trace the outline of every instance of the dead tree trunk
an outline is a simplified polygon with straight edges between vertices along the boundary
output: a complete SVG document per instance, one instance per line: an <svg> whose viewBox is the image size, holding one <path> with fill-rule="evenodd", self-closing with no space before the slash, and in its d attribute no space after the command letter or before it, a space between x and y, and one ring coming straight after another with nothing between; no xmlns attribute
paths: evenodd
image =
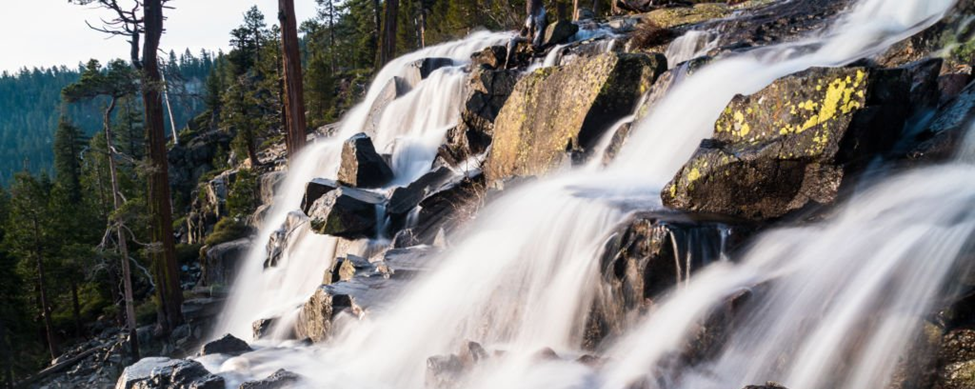
<svg viewBox="0 0 975 389"><path fill-rule="evenodd" d="M143 74L142 94L148 143L148 155L151 166L148 179L149 183L148 204L150 219L150 229L153 243L149 250L152 259L158 305L160 332L168 335L173 329L183 323L181 308L182 300L172 227L172 211L168 178L167 141L163 122L164 118L160 93L162 83L158 63L157 55L163 28L163 15L162 0L145 0L143 6L143 20L145 36L141 62Z"/></svg>
<svg viewBox="0 0 975 389"><path fill-rule="evenodd" d="M306 143L306 129L305 106L303 96L303 81L295 15L294 10L294 0L279 0L279 22L281 27L282 41L282 53L284 88L284 105L286 132L286 144L290 160Z"/></svg>
<svg viewBox="0 0 975 389"><path fill-rule="evenodd" d="M125 315L125 324L129 333L130 350L133 360L138 360L140 356L133 294L131 270L123 220L117 219L112 221L116 230L118 242L118 248L121 259L121 268L122 272ZM105 112L104 123L104 130L108 154L108 161L113 200L113 207L117 218L118 211L122 206L122 198L118 183L117 167L115 161L116 152L113 143L113 134L111 128L111 115L117 100L113 98Z"/></svg>
<svg viewBox="0 0 975 389"><path fill-rule="evenodd" d="M384 65L390 61L395 56L396 46L397 23L398 7L398 0L385 0L385 18L382 30L382 38L380 58L380 66Z"/></svg>
<svg viewBox="0 0 975 389"><path fill-rule="evenodd" d="M57 357L58 348L53 330L53 326L51 318L51 311L46 292L46 280L42 252L42 244L40 240L40 228L38 218L41 216L36 214L32 216L32 226L34 242L34 250L33 255L36 262L39 301L41 306L42 316L45 327L46 336L48 347L52 360Z"/></svg>

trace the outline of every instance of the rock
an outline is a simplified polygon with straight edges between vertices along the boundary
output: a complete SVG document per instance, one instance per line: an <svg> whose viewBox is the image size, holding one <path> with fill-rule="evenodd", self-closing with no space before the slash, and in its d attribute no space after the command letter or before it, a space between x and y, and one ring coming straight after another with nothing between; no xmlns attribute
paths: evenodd
<svg viewBox="0 0 975 389"><path fill-rule="evenodd" d="M489 355L485 349L478 342L468 341L461 349L461 350L458 356L464 366L472 366L488 359Z"/></svg>
<svg viewBox="0 0 975 389"><path fill-rule="evenodd" d="M471 58L471 65L472 71L478 68L484 68L492 70L503 68L506 60L507 50L505 46L492 46L486 48L479 52L473 54Z"/></svg>
<svg viewBox="0 0 975 389"><path fill-rule="evenodd" d="M618 2L623 8L639 12L648 12L642 15L644 19L650 21L659 26L665 28L670 28L683 25L696 24L711 20L723 18L731 13L731 8L724 4L713 2L701 4L697 4L691 7L675 7L659 9L654 9L650 6L653 0L622 0Z"/></svg>
<svg viewBox="0 0 975 389"><path fill-rule="evenodd" d="M436 70L445 67L454 66L453 60L449 58L432 57L415 61L410 64L405 77L408 83L414 88L421 80L425 79Z"/></svg>
<svg viewBox="0 0 975 389"><path fill-rule="evenodd" d="M229 334L226 334L218 339L207 343L202 346L198 355L201 356L215 354L221 354L234 356L249 352L253 350L246 342Z"/></svg>
<svg viewBox="0 0 975 389"><path fill-rule="evenodd" d="M953 73L940 76L938 80L938 89L940 93L940 102L943 104L950 102L962 93L964 89L973 79L971 74L961 73Z"/></svg>
<svg viewBox="0 0 975 389"><path fill-rule="evenodd" d="M494 70L474 69L470 75L468 85L468 93L461 116L463 123L479 133L491 134L493 130L493 124L514 88L522 72L509 70Z"/></svg>
<svg viewBox="0 0 975 389"><path fill-rule="evenodd" d="M315 292L309 300L304 305L299 313L295 331L297 338L307 338L314 342L322 342L330 337L332 321L336 314L345 309L354 310L355 305L352 297L345 294L335 294L329 285L321 285Z"/></svg>
<svg viewBox="0 0 975 389"><path fill-rule="evenodd" d="M390 102L408 93L412 88L410 82L403 78L395 76L388 81L370 107L363 129L363 133L374 133L378 127L384 111Z"/></svg>
<svg viewBox="0 0 975 389"><path fill-rule="evenodd" d="M382 156L377 153L370 138L362 132L351 137L343 144L341 165L338 174L338 183L358 188L378 188L390 181L393 177L392 171Z"/></svg>
<svg viewBox="0 0 975 389"><path fill-rule="evenodd" d="M542 174L570 158L567 154L582 152L592 147L609 125L632 112L632 105L666 69L666 59L661 55L607 53L595 57L578 60L567 66L540 69L520 79L495 121L492 149L484 172L490 183L512 176L529 176Z"/></svg>
<svg viewBox="0 0 975 389"><path fill-rule="evenodd" d="M936 387L940 389L969 389L975 387L975 360L968 360L970 361L958 362L949 364L943 367L939 373L938 382Z"/></svg>
<svg viewBox="0 0 975 389"><path fill-rule="evenodd" d="M202 364L196 361L189 360L173 359L162 357L147 357L126 368L117 381L116 389L224 389L224 378L212 374L204 368Z"/></svg>
<svg viewBox="0 0 975 389"><path fill-rule="evenodd" d="M317 233L352 239L375 237L377 230L377 206L383 204L384 200L381 195L354 188L340 187L324 195L314 202L308 213L311 229Z"/></svg>
<svg viewBox="0 0 975 389"><path fill-rule="evenodd" d="M909 154L910 159L923 162L942 162L952 158L957 147L964 138L970 124L975 118L975 82L964 88L957 96L938 110L929 126L917 136L917 146Z"/></svg>
<svg viewBox="0 0 975 389"><path fill-rule="evenodd" d="M622 125L614 132L609 144L604 153L602 163L604 166L610 164L616 157L622 149L629 137L630 132L632 128L633 122L629 122Z"/></svg>
<svg viewBox="0 0 975 389"><path fill-rule="evenodd" d="M969 329L956 329L949 332L943 336L940 353L940 359L947 364L975 360L975 330Z"/></svg>
<svg viewBox="0 0 975 389"><path fill-rule="evenodd" d="M340 186L336 181L323 178L315 178L306 185L305 193L302 200L301 208L303 212L308 213L313 203L324 195Z"/></svg>
<svg viewBox="0 0 975 389"><path fill-rule="evenodd" d="M270 234L266 249L267 256L263 265L265 269L271 267L276 267L279 261L287 249L288 245L291 240L290 237L298 231L298 229L308 222L308 217L303 213L296 211L292 211L287 216L283 224L277 229Z"/></svg>
<svg viewBox="0 0 975 389"><path fill-rule="evenodd" d="M607 336L618 335L627 324L626 318L649 309L653 300L698 270L709 264L720 260L741 245L755 230L751 224L736 220L706 215L679 214L662 212L646 212L636 214L619 225L605 243L600 264L600 273L605 287L601 290L588 319L584 339L584 346L592 349Z"/></svg>
<svg viewBox="0 0 975 389"><path fill-rule="evenodd" d="M280 369L266 378L258 381L251 381L242 383L239 387L239 389L283 389L295 387L302 378L296 374L283 369Z"/></svg>
<svg viewBox="0 0 975 389"><path fill-rule="evenodd" d="M258 340L263 338L268 335L273 325L275 324L276 320L275 318L266 318L257 320L252 323L252 340Z"/></svg>
<svg viewBox="0 0 975 389"><path fill-rule="evenodd" d="M232 284L233 278L237 273L238 268L244 259L252 242L250 238L243 238L219 244L205 249L204 260L202 264L203 276L202 280L203 284L209 286L222 285L226 286Z"/></svg>
<svg viewBox="0 0 975 389"><path fill-rule="evenodd" d="M426 364L425 388L452 388L456 386L464 371L464 367L462 361L455 355L447 355L443 356L433 356L428 358Z"/></svg>
<svg viewBox="0 0 975 389"><path fill-rule="evenodd" d="M717 120L713 139L706 140L662 192L662 199L668 207L690 211L728 215L758 220L777 218L811 204L830 204L835 200L844 177L856 172L869 158L892 148L911 109L910 92L914 76L903 69L877 69L862 67L815 68L779 79L768 87L750 96L736 96Z"/></svg>
<svg viewBox="0 0 975 389"><path fill-rule="evenodd" d="M440 232L454 233L468 221L472 219L483 203L486 192L486 187L483 175L479 175L472 177L462 177L451 185L427 197L419 203L420 210L417 215L415 224L410 226L413 237L418 244L433 244Z"/></svg>
<svg viewBox="0 0 975 389"><path fill-rule="evenodd" d="M548 47L567 42L570 39L578 32L579 28L576 24L565 20L560 20L547 26L544 34L543 43L543 47Z"/></svg>
<svg viewBox="0 0 975 389"><path fill-rule="evenodd" d="M904 40L893 45L884 53L877 58L877 62L883 66L892 67L931 57L944 57L949 67L953 67L957 65L969 65L975 62L975 42L971 38L970 21L975 12L975 4L965 1L959 1L936 23L924 30Z"/></svg>
<svg viewBox="0 0 975 389"><path fill-rule="evenodd" d="M681 26L682 30L691 28L701 31L712 31L717 38L715 45L719 48L711 53L716 54L725 51L738 51L780 43L799 40L824 29L842 12L848 10L853 0L805 0L800 2L775 2L771 4L763 1L752 2L754 6L737 13L733 18L724 18L732 9L712 5L686 17L679 15L675 18L666 15L656 18L657 24L666 27L687 23L699 23L693 26ZM672 11L677 9L665 9L656 12ZM707 4L700 4L694 8L705 6Z"/></svg>
<svg viewBox="0 0 975 389"><path fill-rule="evenodd" d="M444 189L448 185L454 184L456 174L450 169L446 167L439 167L421 177L415 181L404 187L398 187L393 190L390 196L387 206L387 212L391 214L403 215L413 209L423 200L431 195Z"/></svg>

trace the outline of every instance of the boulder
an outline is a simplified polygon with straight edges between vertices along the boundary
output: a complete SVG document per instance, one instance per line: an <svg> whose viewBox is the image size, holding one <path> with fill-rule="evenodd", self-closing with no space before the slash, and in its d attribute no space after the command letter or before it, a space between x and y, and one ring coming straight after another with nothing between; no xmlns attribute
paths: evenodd
<svg viewBox="0 0 975 389"><path fill-rule="evenodd" d="M871 158L892 148L911 110L911 92L914 75L903 69L879 69L864 67L815 68L782 78L751 96L735 96L716 122L713 138L706 140L662 192L662 200L668 207L690 211L721 214L757 220L777 218L812 204L830 204L835 200L844 177L856 172Z"/></svg>
<svg viewBox="0 0 975 389"><path fill-rule="evenodd" d="M272 327L275 323L277 319L275 318L265 318L257 320L252 323L252 336L253 340L258 340L266 337L269 333Z"/></svg>
<svg viewBox="0 0 975 389"><path fill-rule="evenodd" d="M560 20L547 26L544 34L543 43L543 47L548 47L567 42L578 32L579 28L576 24L566 20Z"/></svg>
<svg viewBox="0 0 975 389"><path fill-rule="evenodd" d="M344 309L355 310L355 305L352 297L346 294L335 294L330 285L321 285L303 306L300 311L295 328L295 333L299 339L307 338L314 342L320 342L328 339L331 333L332 319Z"/></svg>
<svg viewBox="0 0 975 389"><path fill-rule="evenodd" d="M218 339L207 343L202 346L198 355L201 356L215 354L221 354L233 356L239 355L253 350L246 342L229 334L226 334Z"/></svg>
<svg viewBox="0 0 975 389"><path fill-rule="evenodd" d="M240 265L246 256L252 242L250 238L243 238L219 244L206 248L204 252L203 271L202 284L209 286L222 285L226 286L231 284L235 276Z"/></svg>
<svg viewBox="0 0 975 389"><path fill-rule="evenodd" d="M755 229L751 224L743 221L707 215L681 214L662 212L637 213L619 225L605 243L600 264L601 277L606 288L602 289L590 314L585 334L584 345L593 349L605 336L616 335L626 326L626 318L632 317L634 312L642 312L649 309L654 299L687 278L691 274L711 263L721 260L743 243Z"/></svg>
<svg viewBox="0 0 975 389"><path fill-rule="evenodd" d="M666 59L661 55L607 53L593 57L581 59L566 66L539 69L519 80L495 121L492 149L486 164L485 174L490 183L512 176L528 176L539 175L563 163L575 153L582 152L592 147L609 125L632 112L632 106L666 68Z"/></svg>
<svg viewBox="0 0 975 389"><path fill-rule="evenodd" d="M949 364L940 369L937 385L935 387L941 389L969 389L975 387L975 360L968 360L970 361L958 362Z"/></svg>
<svg viewBox="0 0 975 389"><path fill-rule="evenodd" d="M317 233L352 239L367 238L375 236L377 232L377 206L382 205L385 199L380 195L359 189L346 187L340 187L320 197L313 203L308 213L310 228Z"/></svg>
<svg viewBox="0 0 975 389"><path fill-rule="evenodd" d="M265 269L271 267L276 267L282 256L287 249L291 236L297 232L298 228L308 222L308 217L303 213L296 211L292 211L287 216L284 223L270 234L266 249L267 255L263 265Z"/></svg>
<svg viewBox="0 0 975 389"><path fill-rule="evenodd" d="M471 65L472 71L481 68L490 69L490 70L503 68L506 61L507 49L503 46L491 46L473 54L471 58Z"/></svg>
<svg viewBox="0 0 975 389"><path fill-rule="evenodd" d="M408 66L405 79L414 87L422 80L427 78L434 71L444 67L454 66L454 61L450 58L431 57L418 60L413 62Z"/></svg>
<svg viewBox="0 0 975 389"><path fill-rule="evenodd" d="M341 165L338 172L338 182L350 186L360 188L378 188L392 180L394 174L382 156L377 153L370 138L362 132L351 137L343 144L341 160Z"/></svg>
<svg viewBox="0 0 975 389"><path fill-rule="evenodd" d="M202 364L196 361L158 357L148 357L140 360L134 364L125 368L117 382L116 389L223 389L225 384L223 378L212 374L204 368Z"/></svg>
<svg viewBox="0 0 975 389"><path fill-rule="evenodd" d="M749 385L744 387L743 389L787 389L786 387L782 385L775 382L769 381L770 382L766 382L766 384L762 385Z"/></svg>
<svg viewBox="0 0 975 389"><path fill-rule="evenodd" d="M371 105L366 118L363 130L364 133L374 133L380 123L383 113L390 102L404 95L410 91L412 87L409 81L397 76L393 76L385 85Z"/></svg>
<svg viewBox="0 0 975 389"><path fill-rule="evenodd" d="M424 199L437 192L444 189L445 186L453 183L457 174L447 167L441 166L422 176L415 181L404 187L397 187L391 193L386 209L389 214L403 215L415 208Z"/></svg>
<svg viewBox="0 0 975 389"><path fill-rule="evenodd" d="M473 177L463 177L437 192L427 197L419 203L420 210L413 225L409 226L411 230L412 240L415 244L434 244L441 234L454 232L471 220L483 203L486 192L486 187L483 175L478 175Z"/></svg>
<svg viewBox="0 0 975 389"><path fill-rule="evenodd" d="M305 193L302 199L301 210L307 214L309 211L313 203L324 195L340 186L336 181L324 178L315 178L306 185Z"/></svg>
<svg viewBox="0 0 975 389"><path fill-rule="evenodd" d="M279 369L268 377L258 381L250 381L242 383L239 387L239 389L283 389L295 387L301 379L299 375L283 369Z"/></svg>
<svg viewBox="0 0 975 389"><path fill-rule="evenodd" d="M461 115L462 121L472 129L487 134L491 134L493 130L493 124L505 103L512 92L522 72L509 70L496 70L474 69L471 74L468 83L468 92L463 110Z"/></svg>
<svg viewBox="0 0 975 389"><path fill-rule="evenodd" d="M934 163L947 161L953 157L958 146L963 140L971 122L975 119L975 82L967 86L954 98L940 107L929 126L917 136L917 145L909 153L908 157L913 160Z"/></svg>

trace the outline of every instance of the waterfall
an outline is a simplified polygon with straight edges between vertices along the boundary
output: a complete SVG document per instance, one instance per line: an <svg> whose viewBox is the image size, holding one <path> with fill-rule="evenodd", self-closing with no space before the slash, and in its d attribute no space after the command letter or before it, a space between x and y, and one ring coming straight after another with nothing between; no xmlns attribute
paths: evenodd
<svg viewBox="0 0 975 389"><path fill-rule="evenodd" d="M385 88L395 77L406 78L411 64L418 60L433 57L451 58L458 64L467 63L473 53L485 47L506 43L511 35L507 33L481 33L473 34L463 40L430 47L398 58L390 62L376 75L363 102L345 114L337 137L317 141L309 146L296 157L266 219L257 236L255 243L246 256L225 309L216 328L217 333L231 333L246 340L250 338L252 322L292 311L321 283L323 273L330 265L328 260L335 251L337 242L332 238L309 233L306 225L294 233L278 267L265 270L262 265L266 256L265 245L273 232L281 227L291 212L299 208L306 183L317 177L335 177L339 166L342 142L357 133L367 130L371 109L382 96ZM463 99L465 77L456 66L438 70L384 110L374 133L370 133L379 152L392 152L395 179L391 186L410 182L420 174L418 166L429 165L446 130L457 122L458 106Z"/></svg>
<svg viewBox="0 0 975 389"><path fill-rule="evenodd" d="M922 303L934 295L949 261L972 226L971 216L955 207L973 201L972 179L948 179L971 173L969 167L953 167L901 177L860 196L836 222L807 229L778 231L761 240L741 266L722 261L705 268L608 352L610 364L599 370L567 360L539 360L538 349L549 346L562 356L577 356L587 310L599 285L597 259L610 231L632 210L659 207L659 191L710 132L720 112L736 93L754 93L778 78L814 66L839 66L877 53L938 20L954 0L865 0L820 36L719 59L674 86L647 117L633 124L632 135L615 161L604 170L586 168L560 172L510 190L482 210L467 233L456 238L457 243L435 261L436 268L389 296L389 307L359 320L341 320L338 332L325 345L270 347L232 359L206 359L207 367L228 377L259 377L284 367L307 378L309 387L351 385L361 388L423 388L424 362L432 355L454 352L469 339L505 352L470 375L462 385L471 388L625 388L651 373L670 380L661 386L695 388L739 384L754 379L792 379L812 389L828 384L815 381L827 375L843 331L822 327L803 332L817 343L811 343L787 326L801 321L770 316L778 309L815 316L790 305L799 294L820 286L821 316L835 316L845 330L863 324L854 310L876 308L877 314L906 319L877 322L884 326L865 337L865 356L837 382L852 388L890 372L892 356L905 342L883 340L906 336ZM292 309L313 290L297 291L319 281L335 242L306 233L279 268L262 272L263 246L252 250L222 327L247 338L250 323L271 309ZM752 318L767 318L751 331L737 334L714 366L667 370L670 360L688 338L695 323L730 294L761 283L770 283L772 291ZM416 175L415 163L429 157L429 144L451 120L450 95L453 75L449 69L428 80L429 97L422 86L413 90L423 112L438 111L442 120L411 121L422 127L397 134L404 120L381 121L375 137L379 150L393 146L397 173L404 182ZM258 242L258 247L298 204L305 181L335 173L337 143L325 141L308 149L296 162ZM339 141L364 127L367 111L384 86L406 63L444 50L457 60L502 35L483 35L437 49L429 49L395 61L378 75L365 101L346 118ZM773 366L777 351L798 351L794 366ZM395 101L386 112L410 116L410 109ZM929 262L910 260L921 253L946 259ZM916 212L907 209L924 202L940 207ZM761 329L782 340L763 340ZM930 185L914 186L908 179L923 179ZM273 272L295 273L274 279ZM800 242L802 233L814 236Z"/></svg>

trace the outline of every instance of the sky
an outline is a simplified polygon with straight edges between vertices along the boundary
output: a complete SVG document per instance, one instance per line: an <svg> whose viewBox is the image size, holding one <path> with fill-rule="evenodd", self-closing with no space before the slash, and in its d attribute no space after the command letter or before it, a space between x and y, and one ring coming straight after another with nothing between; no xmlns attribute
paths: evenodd
<svg viewBox="0 0 975 389"><path fill-rule="evenodd" d="M50 67L56 65L65 65L72 67L93 57L103 62L115 58L128 59L129 46L127 40L120 37L106 39L107 35L88 29L85 20L96 26L100 25L100 17L110 18L111 13L90 6L84 7L70 3L66 0L4 0L0 18L0 71L15 71L23 67ZM179 54L188 48L196 55L203 49L228 51L229 32L243 21L243 12L256 4L265 15L265 19L269 25L277 23L277 0L173 0L167 3L176 9L166 10L165 33L162 38L160 47L167 52L171 49ZM294 0L299 23L315 16L315 0ZM131 4L131 0L120 0L119 4Z"/></svg>

